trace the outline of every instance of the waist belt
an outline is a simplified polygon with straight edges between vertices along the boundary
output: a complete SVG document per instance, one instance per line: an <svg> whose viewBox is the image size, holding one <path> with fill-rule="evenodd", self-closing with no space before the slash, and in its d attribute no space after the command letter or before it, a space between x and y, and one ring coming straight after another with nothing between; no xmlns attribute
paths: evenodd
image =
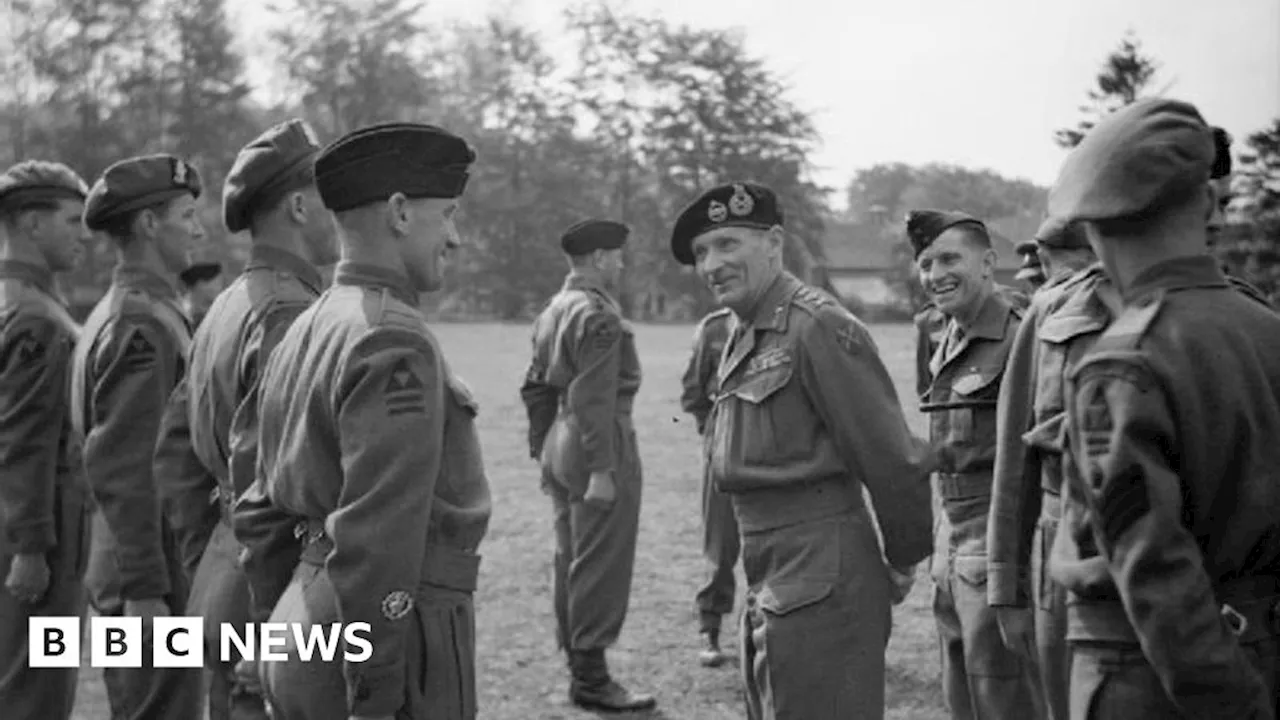
<svg viewBox="0 0 1280 720"><path fill-rule="evenodd" d="M470 593L476 590L481 557L477 554L442 545L428 543L421 568L418 588L419 594L429 593L434 587ZM302 561L322 568L333 548L333 542L322 528L317 531L315 521L301 524L295 534L300 535L305 543L301 556Z"/></svg>
<svg viewBox="0 0 1280 720"><path fill-rule="evenodd" d="M1229 632L1242 643L1252 643L1280 636L1280 577L1258 576L1231 581L1215 589L1222 619ZM1085 602L1069 606L1069 638L1134 643L1139 641L1120 602Z"/></svg>
<svg viewBox="0 0 1280 720"><path fill-rule="evenodd" d="M730 494L741 532L746 533L767 531L801 523L854 512L863 506L858 483L842 478L807 484L757 489Z"/></svg>
<svg viewBox="0 0 1280 720"><path fill-rule="evenodd" d="M958 500L981 497L990 497L992 488L992 478L989 472L949 473L934 473L933 481L935 490L944 501L951 500Z"/></svg>

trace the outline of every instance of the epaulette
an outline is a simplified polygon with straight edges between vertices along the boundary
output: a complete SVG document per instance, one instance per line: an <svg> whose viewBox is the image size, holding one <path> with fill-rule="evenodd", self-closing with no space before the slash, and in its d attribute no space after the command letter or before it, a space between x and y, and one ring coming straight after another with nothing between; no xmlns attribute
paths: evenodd
<svg viewBox="0 0 1280 720"><path fill-rule="evenodd" d="M823 291L809 286L803 286L792 295L791 300L792 304L814 313L825 307L830 305L843 308L835 299Z"/></svg>
<svg viewBox="0 0 1280 720"><path fill-rule="evenodd" d="M1269 309L1274 310L1275 308L1262 292L1262 291L1252 284L1241 278L1231 275L1227 275L1227 279L1230 285L1238 292L1263 305Z"/></svg>
<svg viewBox="0 0 1280 720"><path fill-rule="evenodd" d="M1113 351L1128 351L1136 349L1163 307L1164 295L1163 291L1156 291L1143 297L1123 309L1099 337L1090 354L1095 354Z"/></svg>

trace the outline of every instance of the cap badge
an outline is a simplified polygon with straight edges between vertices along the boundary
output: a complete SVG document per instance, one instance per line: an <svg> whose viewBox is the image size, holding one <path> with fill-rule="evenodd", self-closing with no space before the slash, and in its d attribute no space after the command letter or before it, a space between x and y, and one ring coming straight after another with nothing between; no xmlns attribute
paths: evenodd
<svg viewBox="0 0 1280 720"><path fill-rule="evenodd" d="M177 159L174 166L173 179L174 184L181 186L186 185L187 181L187 167L184 161L180 159Z"/></svg>
<svg viewBox="0 0 1280 720"><path fill-rule="evenodd" d="M728 212L724 204L716 200L711 200L708 206L707 215L711 222L716 223L724 221L727 217Z"/></svg>
<svg viewBox="0 0 1280 720"><path fill-rule="evenodd" d="M739 217L748 215L754 210L754 201L741 184L734 184L734 193L729 201L729 209L732 214Z"/></svg>

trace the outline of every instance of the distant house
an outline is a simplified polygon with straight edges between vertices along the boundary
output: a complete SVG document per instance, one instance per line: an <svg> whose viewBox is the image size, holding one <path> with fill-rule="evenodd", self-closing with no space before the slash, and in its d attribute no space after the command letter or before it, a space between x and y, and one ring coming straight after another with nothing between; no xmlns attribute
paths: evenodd
<svg viewBox="0 0 1280 720"><path fill-rule="evenodd" d="M834 289L844 298L856 297L866 305L888 305L899 301L887 282L904 256L896 250L900 246L905 254L906 237L885 241L873 235L857 237L856 226L848 223L830 222L825 240L826 270ZM987 222L998 259L995 281L1008 285L1016 285L1014 277L1022 263L1015 251L1015 245L1025 239L1030 239L1039 225L1039 220L1029 216L1016 216Z"/></svg>

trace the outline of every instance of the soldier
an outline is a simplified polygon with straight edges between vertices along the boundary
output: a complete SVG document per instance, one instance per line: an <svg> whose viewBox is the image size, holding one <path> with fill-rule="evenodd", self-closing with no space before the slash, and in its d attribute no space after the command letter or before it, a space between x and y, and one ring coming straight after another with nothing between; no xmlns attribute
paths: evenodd
<svg viewBox="0 0 1280 720"><path fill-rule="evenodd" d="M1141 100L1104 118L1069 156L1050 195L1049 213L1063 222L1080 221L1123 302L1123 309L1067 378L1069 454L1080 471L1070 481L1049 571L1068 589L1068 640L1072 648L1070 707L1073 718L1276 717L1280 648L1280 486L1275 482L1280 462L1280 319L1265 305L1234 289L1207 250L1205 221L1217 201L1209 182L1215 149L1211 131L1194 107L1174 99Z"/></svg>
<svg viewBox="0 0 1280 720"><path fill-rule="evenodd" d="M530 420L530 456L541 459L543 489L551 497L555 515L554 597L558 644L567 654L571 677L569 699L578 706L609 711L638 710L655 706L654 697L630 691L611 677L605 655L622 631L630 595L642 494L642 469L630 410L642 377L632 333L606 286L615 283L622 266L621 249L630 231L623 223L590 219L567 228L560 241L571 267L562 289L533 324L533 356L521 392Z"/></svg>
<svg viewBox="0 0 1280 720"><path fill-rule="evenodd" d="M84 442L84 464L96 506L91 549L85 581L91 606L101 615L141 617L147 629L154 617L184 614L187 586L175 538L163 516L153 469L153 456L167 398L184 374L191 327L178 302L177 277L204 236L195 204L202 191L199 173L184 161L168 154L130 158L110 166L95 183L87 199L84 222L89 229L106 233L116 245L118 263L109 289L87 318L75 349L71 391L71 418ZM142 668L104 668L103 673L113 717L134 719L191 718L198 715L202 679L198 669L153 667L150 641L144 643Z"/></svg>
<svg viewBox="0 0 1280 720"><path fill-rule="evenodd" d="M709 481L704 462L702 490L703 555L708 564L707 580L695 597L700 617L700 636L703 641L698 660L705 667L719 667L726 659L720 647L720 633L722 616L732 611L736 594L734 570L738 560L740 545L738 529L730 499ZM681 404L684 411L694 416L698 434L705 437L705 430L714 399L714 382L725 343L728 337L732 314L728 308L722 308L704 317L695 333L692 355L682 378Z"/></svg>
<svg viewBox="0 0 1280 720"><path fill-rule="evenodd" d="M180 288L180 300L184 311L191 320L194 327L199 327L215 297L220 292L220 288L216 282L222 272L222 265L217 262L202 262L194 264L179 274Z"/></svg>
<svg viewBox="0 0 1280 720"><path fill-rule="evenodd" d="M6 476L0 484L0 570L4 575L4 588L0 592L0 705L7 717L64 720L70 716L76 692L78 668L30 668L28 626L30 618L46 616L82 616L85 609L82 581L88 538L87 489L81 472L78 439L71 432L66 391L77 327L54 289L54 275L73 269L87 239L81 220L88 189L82 179L65 165L32 160L9 168L0 178L0 462Z"/></svg>
<svg viewBox="0 0 1280 720"><path fill-rule="evenodd" d="M996 448L988 538L987 602L993 607L1005 646L1036 665L1040 679L1039 688L1048 720L1066 720L1069 667L1065 638L1065 596L1061 588L1047 577L1046 560L1058 527L1065 446L1061 431L1064 419L1063 375L1068 363L1068 343L1099 331L1111 320L1104 308L1077 302L1078 312L1046 320L1071 294L1091 280L1080 272L1096 262L1082 227L1075 223L1064 227L1049 219L1037 233L1036 244L1050 278L1035 296L1014 337L999 391L996 420Z"/></svg>
<svg viewBox="0 0 1280 720"><path fill-rule="evenodd" d="M1016 280L1023 283L1026 288L1028 294L1033 294L1041 288L1047 281L1046 273L1037 249L1037 239L1020 243L1015 247L1015 251L1022 261L1020 268L1015 275Z"/></svg>
<svg viewBox="0 0 1280 720"><path fill-rule="evenodd" d="M942 460L934 479L935 505L941 512L935 522L935 543L931 572L936 588L934 608L942 651L944 697L953 718L1030 717L1036 712L1029 664L1002 644L994 611L986 603L986 540L995 450L995 407L1004 367L1023 312L996 293L993 280L996 259L985 224L964 213L926 210L909 213L907 226L922 284L948 321L944 336L930 363L932 382L920 410L931 415L931 438Z"/></svg>
<svg viewBox="0 0 1280 720"><path fill-rule="evenodd" d="M236 683L233 663L221 663L218 629L223 622L239 627L267 617L250 617L248 588L239 566L240 547L233 535L230 512L236 497L253 482L256 461L258 373L288 325L318 297L323 287L318 267L336 262L332 223L314 186L313 163L320 147L311 128L298 119L271 127L241 150L226 178L223 193L223 219L229 233L248 231L252 242L249 260L240 276L211 303L207 322L197 329L192 342L189 374L171 399L170 412L177 416L170 427L179 432L162 442L159 457L194 456L193 472L170 472L167 500L179 533L194 537L190 542L202 559L194 575L189 603L191 613L205 618L206 664L213 673L209 701L210 718L266 718L262 699ZM210 492L219 498L210 522ZM280 571L279 581L286 583L293 567Z"/></svg>
<svg viewBox="0 0 1280 720"><path fill-rule="evenodd" d="M836 720L883 717L885 650L890 635L891 605L904 599L914 577L914 565L929 554L930 501L927 481L931 460L926 445L910 434L890 378L867 328L828 295L804 285L782 268L783 218L774 191L751 183L733 183L708 190L681 213L672 232L671 249L678 262L695 267L721 304L733 312L733 328L717 378L717 397L707 432L708 481L731 498L740 529L748 593L741 626L742 668L749 716L754 720ZM864 484L870 491L884 544L883 553L862 494Z"/></svg>
<svg viewBox="0 0 1280 720"><path fill-rule="evenodd" d="M937 307L932 300L927 300L912 318L917 332L916 351L916 396L924 396L932 382L930 366L932 358L945 334L947 317ZM1028 295L1014 288L996 283L994 291L1016 308L1023 310L1029 305L1030 299Z"/></svg>
<svg viewBox="0 0 1280 720"><path fill-rule="evenodd" d="M481 559L476 553L490 521L490 496L474 422L478 407L468 389L451 369L419 309L420 293L440 290L450 256L460 243L452 220L476 154L463 139L435 126L394 122L353 131L326 147L314 161L315 187L336 221L341 253L332 285L288 327L260 374L258 469L254 483L238 500L234 514L236 535L245 545L245 569L256 604L264 606L280 598L269 621L300 624L304 632L323 631L334 624L368 623L371 649L363 662L303 660L292 636L284 648L288 661L262 663L260 675L273 717L283 719L462 720L476 717L474 593ZM297 558L295 531L306 541L289 586L279 595L276 554Z"/></svg>

